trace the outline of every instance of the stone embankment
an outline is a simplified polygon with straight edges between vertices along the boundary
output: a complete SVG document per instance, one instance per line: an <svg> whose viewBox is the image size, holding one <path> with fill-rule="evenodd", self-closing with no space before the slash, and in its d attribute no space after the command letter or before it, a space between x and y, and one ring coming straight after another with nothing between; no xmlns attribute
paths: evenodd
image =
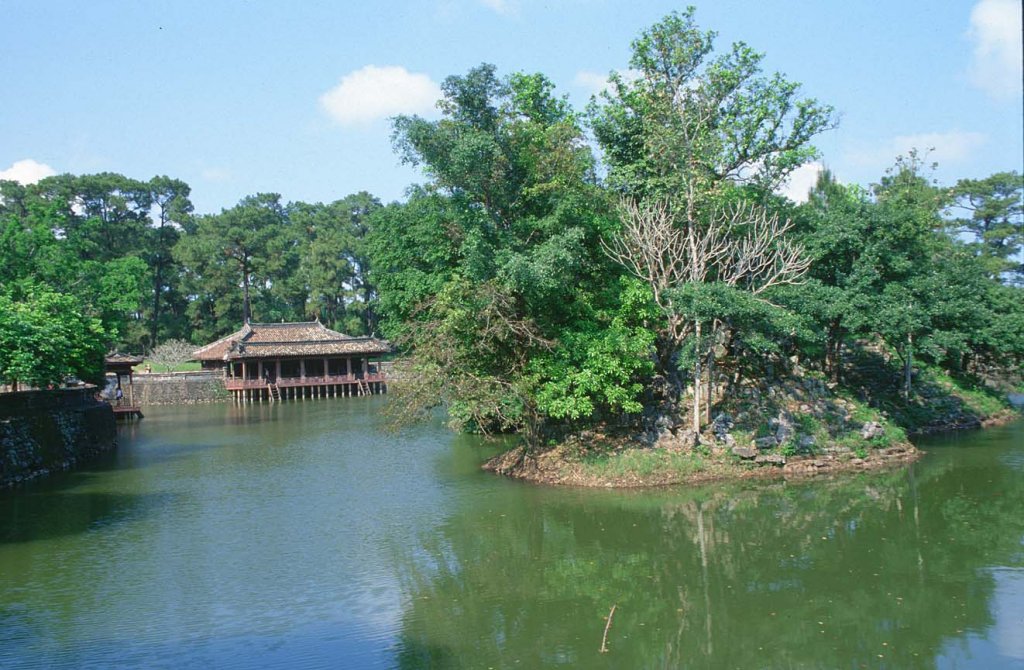
<svg viewBox="0 0 1024 670"><path fill-rule="evenodd" d="M94 388L82 388L53 391L34 391L0 394L0 487L5 487L53 472L67 470L116 446L116 427L113 413L109 404L93 401Z"/></svg>
<svg viewBox="0 0 1024 670"><path fill-rule="evenodd" d="M198 404L225 401L230 397L224 388L222 373L218 371L195 371L191 372L157 373L137 373L133 376L134 386L134 403L143 407L157 405Z"/></svg>

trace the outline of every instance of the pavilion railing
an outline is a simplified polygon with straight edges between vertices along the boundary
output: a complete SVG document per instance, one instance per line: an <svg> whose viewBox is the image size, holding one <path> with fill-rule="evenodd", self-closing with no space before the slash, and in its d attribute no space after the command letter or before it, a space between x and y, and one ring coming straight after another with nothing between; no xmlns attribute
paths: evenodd
<svg viewBox="0 0 1024 670"><path fill-rule="evenodd" d="M331 375L296 377L285 377L275 378L274 383L280 388L334 385L347 384L355 384L361 381L369 383L380 382L386 382L385 375L381 373L373 374ZM225 388L229 391L256 389L264 389L268 387L268 381L264 379L225 378Z"/></svg>

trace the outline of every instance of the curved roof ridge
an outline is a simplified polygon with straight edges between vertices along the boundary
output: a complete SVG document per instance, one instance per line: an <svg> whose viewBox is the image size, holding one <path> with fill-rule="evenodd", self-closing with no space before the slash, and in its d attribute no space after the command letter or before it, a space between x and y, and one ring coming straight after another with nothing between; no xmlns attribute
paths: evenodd
<svg viewBox="0 0 1024 670"><path fill-rule="evenodd" d="M192 352L193 358L196 358L204 352L218 345L223 344L233 339L240 339L244 331L244 328L227 335L213 342L203 346L197 349Z"/></svg>

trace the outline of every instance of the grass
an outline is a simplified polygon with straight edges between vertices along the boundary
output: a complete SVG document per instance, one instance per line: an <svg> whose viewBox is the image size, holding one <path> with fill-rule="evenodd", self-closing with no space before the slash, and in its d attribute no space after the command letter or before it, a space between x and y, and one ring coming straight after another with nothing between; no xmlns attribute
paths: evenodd
<svg viewBox="0 0 1024 670"><path fill-rule="evenodd" d="M1006 408L1007 404L1003 394L992 390L980 384L974 383L969 380L954 377L938 369L928 369L928 376L937 384L947 389L962 399L967 408L976 414L984 416L993 415Z"/></svg>
<svg viewBox="0 0 1024 670"><path fill-rule="evenodd" d="M700 455L676 452L658 449L630 449L619 452L591 455L584 458L579 462L585 475L607 480L623 479L633 477L647 478L656 473L660 474L673 473L684 476L705 470L705 461Z"/></svg>
<svg viewBox="0 0 1024 670"><path fill-rule="evenodd" d="M161 372L189 372L198 371L202 368L200 362L196 361L187 361L173 365L169 365L153 363L149 360L145 360L135 368L137 372L145 372L148 365L154 373Z"/></svg>

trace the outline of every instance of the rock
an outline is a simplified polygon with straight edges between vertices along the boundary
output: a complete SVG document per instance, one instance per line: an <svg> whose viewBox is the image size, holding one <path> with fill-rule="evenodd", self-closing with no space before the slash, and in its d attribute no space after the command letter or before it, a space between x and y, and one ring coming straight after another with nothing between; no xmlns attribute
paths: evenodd
<svg viewBox="0 0 1024 670"><path fill-rule="evenodd" d="M674 434L667 432L659 436L655 444L656 447L687 451L692 449L697 445L698 441L696 434L690 430L681 430Z"/></svg>
<svg viewBox="0 0 1024 670"><path fill-rule="evenodd" d="M864 424L860 432L862 439L873 439L884 434L884 428L877 422L870 421Z"/></svg>
<svg viewBox="0 0 1024 670"><path fill-rule="evenodd" d="M727 414L718 414L712 423L711 428L717 434L721 433L723 434L729 431L734 426L734 422L731 416Z"/></svg>
<svg viewBox="0 0 1024 670"><path fill-rule="evenodd" d="M771 435L764 437L755 439L754 442L755 446L760 450L766 450L774 448L778 444L775 437Z"/></svg>
<svg viewBox="0 0 1024 670"><path fill-rule="evenodd" d="M712 422L711 429L716 441L724 443L730 446L736 442L729 433L734 424L732 417L727 414L723 413L716 416Z"/></svg>
<svg viewBox="0 0 1024 670"><path fill-rule="evenodd" d="M758 452L756 448L750 447L742 447L736 446L731 449L732 454L742 459L749 460L754 459L758 457Z"/></svg>
<svg viewBox="0 0 1024 670"><path fill-rule="evenodd" d="M816 440L813 436L809 435L804 435L799 438L798 442L799 448L805 450L809 450L816 445Z"/></svg>
<svg viewBox="0 0 1024 670"><path fill-rule="evenodd" d="M669 431L673 428L673 422L667 415L661 414L663 415L658 416L656 420L654 425L656 429L660 432Z"/></svg>
<svg viewBox="0 0 1024 670"><path fill-rule="evenodd" d="M727 447L733 447L736 445L736 441L734 437L730 434L726 433L724 437L724 441Z"/></svg>
<svg viewBox="0 0 1024 670"><path fill-rule="evenodd" d="M778 454L760 454L754 458L754 462L760 465L768 465L783 466L786 464L786 460L785 456Z"/></svg>

